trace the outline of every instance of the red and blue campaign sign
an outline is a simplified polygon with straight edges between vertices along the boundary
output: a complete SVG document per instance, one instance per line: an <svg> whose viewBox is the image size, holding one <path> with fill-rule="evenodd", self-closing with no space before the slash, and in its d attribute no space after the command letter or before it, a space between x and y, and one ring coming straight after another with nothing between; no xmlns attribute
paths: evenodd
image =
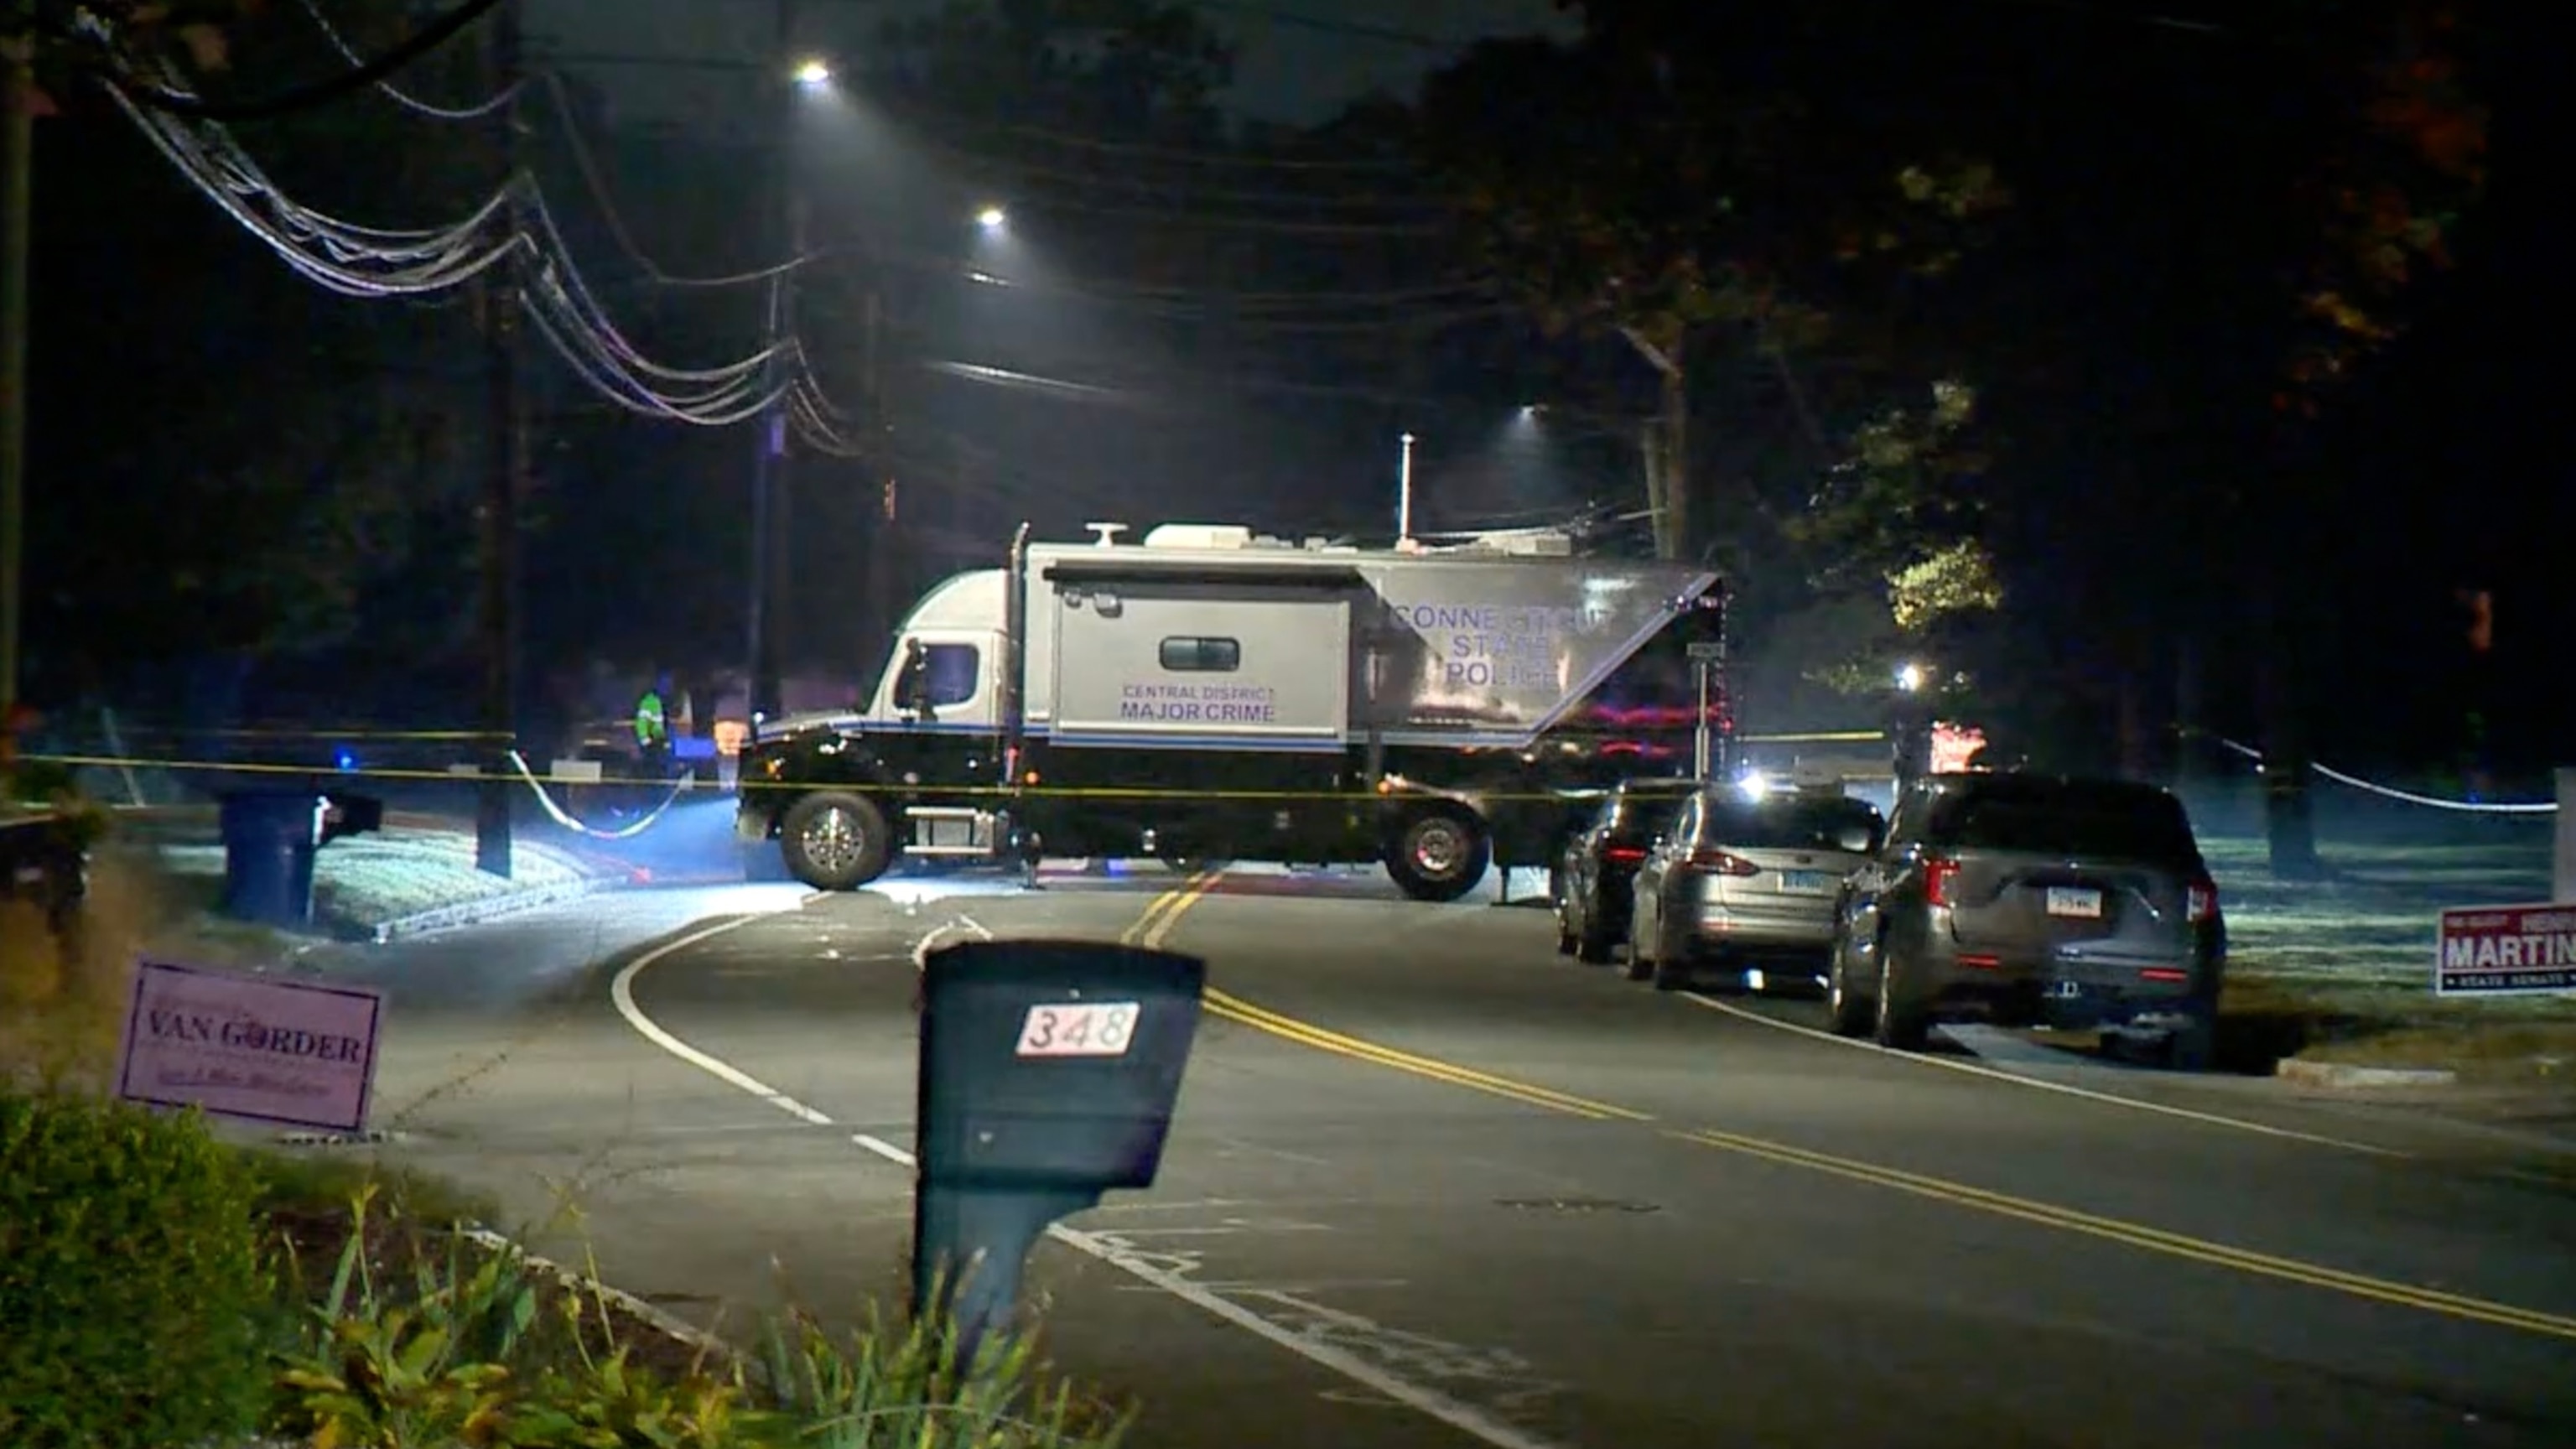
<svg viewBox="0 0 2576 1449"><path fill-rule="evenodd" d="M2445 995L2576 992L2576 904L2452 908L2441 912L2437 951L2436 990Z"/></svg>

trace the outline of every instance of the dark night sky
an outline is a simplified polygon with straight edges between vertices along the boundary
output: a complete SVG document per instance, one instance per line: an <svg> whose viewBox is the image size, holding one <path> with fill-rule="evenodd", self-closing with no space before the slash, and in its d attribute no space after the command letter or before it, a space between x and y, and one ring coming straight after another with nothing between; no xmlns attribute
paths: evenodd
<svg viewBox="0 0 2576 1449"><path fill-rule="evenodd" d="M1548 0L1408 0L1399 7L1369 0L1288 0L1272 5L1246 2L1201 5L1212 27L1238 46L1233 106L1247 116L1298 124L1320 122L1374 88L1408 95L1424 71L1480 36L1574 29ZM754 60L775 46L778 0L531 0L530 31L573 51L739 60ZM826 49L859 45L882 20L932 9L928 0L801 0L800 31L822 40ZM689 82L662 71L647 81L617 82L617 102L626 117L638 121L671 120L727 104L719 78Z"/></svg>
<svg viewBox="0 0 2576 1449"><path fill-rule="evenodd" d="M942 174L918 196L879 177L860 111L839 116L846 145L816 147L805 159L818 232L895 238L911 256L887 285L893 406L926 453L971 443L988 461L903 467L947 486L905 494L919 536L998 540L1034 511L1061 537L1083 516L1155 522L1181 511L1295 532L1375 529L1391 520L1398 433L1420 432L1416 523L1431 529L1534 520L1588 499L1617 504L1639 488L1627 433L1578 455L1510 420L1521 401L1548 400L1566 428L1579 410L1548 383L1548 348L1519 319L1476 324L1417 364L1233 317L1220 304L1173 309L1118 297L1133 232L1187 254L1214 212L1260 208L1192 199L1185 214L1124 224L1081 209L1101 196L1100 178L1011 171L1012 159L922 162ZM2341 494L2300 521L2290 550L2330 560L2335 595L2314 651L2338 759L2438 745L2470 702L2430 663L2457 653L2453 590L2489 587L2497 596L2496 710L2534 735L2571 726L2549 685L2551 648L2576 628L2576 597L2558 570L2575 498L2559 475L2561 311L2542 306L2565 138L2540 45L2490 77L2499 113L2495 194L2469 229L2463 273L2426 292L2424 325L2344 403L2333 463ZM609 91L610 115L586 121L592 142L615 152L609 189L650 250L684 273L767 262L784 244L764 222L765 168L721 158L780 153L775 0L528 0L535 39ZM552 547L602 558L597 579L551 591L600 602L551 621L563 651L593 649L611 628L657 640L687 622L732 648L747 439L609 418L548 365L541 388L590 441L547 454L562 498L592 501L600 516L559 522ZM1476 37L1563 26L1548 0L1204 0L1203 14L1240 48L1233 107L1246 117L1314 123L1376 89L1402 93ZM643 283L559 155L544 178L580 266L657 357L696 364L738 355L758 298L744 291L675 292ZM269 258L188 197L204 261L132 314L139 329L202 288L214 299L298 298L266 331L317 325L357 307L301 297ZM1384 289L1438 251L1409 235L1278 243L1292 287ZM47 295L69 298L145 263L75 236L126 223L67 204L40 212ZM800 322L827 389L853 388L863 331L854 299L815 282ZM803 0L807 44L855 69L876 26L931 0ZM1116 384L1154 407L1080 405L936 371L947 360ZM835 527L820 505L802 519L806 588L823 589L855 566L859 524ZM50 345L41 386L102 397L129 386L126 362L109 346L75 364ZM434 310L388 313L363 350L393 357L466 331ZM647 528L601 479L642 477L693 507ZM637 604L623 552L588 545L623 527L668 579ZM218 358L264 334L208 302L196 343ZM307 169L289 183L315 203L373 212L364 189ZM852 466L817 457L800 465L812 498L862 497ZM879 644L852 610L845 627L807 648L872 661ZM2052 0L1946 0L2018 29ZM971 207L997 195L1015 208L1009 235L997 242L973 234ZM1062 285L1013 294L967 280L967 261ZM80 426L52 417L36 445L88 456ZM186 195L175 181L123 204L167 206ZM1200 281L1180 267L1173 288L1234 286L1220 267ZM604 52L672 63L584 66L577 57ZM1615 347L1568 374L1634 363ZM1092 165L1045 147L1031 167ZM1280 185L1256 170L1226 178L1237 189ZM2246 701L2228 695L2215 710L2241 728ZM158 166L138 151L115 153L118 166ZM278 292L219 283L255 275Z"/></svg>

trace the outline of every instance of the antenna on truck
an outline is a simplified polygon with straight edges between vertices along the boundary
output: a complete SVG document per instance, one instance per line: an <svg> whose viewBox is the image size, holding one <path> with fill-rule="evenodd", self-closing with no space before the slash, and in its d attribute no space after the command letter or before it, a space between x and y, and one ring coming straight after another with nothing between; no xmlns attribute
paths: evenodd
<svg viewBox="0 0 2576 1449"><path fill-rule="evenodd" d="M1117 535L1128 530L1128 525L1122 523L1102 522L1089 522L1082 526L1096 534L1095 547L1111 547L1115 545Z"/></svg>

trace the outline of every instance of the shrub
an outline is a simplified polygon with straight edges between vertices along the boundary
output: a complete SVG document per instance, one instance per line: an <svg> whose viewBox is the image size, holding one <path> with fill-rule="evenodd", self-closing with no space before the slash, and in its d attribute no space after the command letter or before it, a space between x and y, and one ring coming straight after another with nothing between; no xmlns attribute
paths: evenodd
<svg viewBox="0 0 2576 1449"><path fill-rule="evenodd" d="M273 1311L272 1280L262 1266L254 1208L257 1184L245 1160L213 1138L195 1114L169 1115L82 1095L16 1092L0 1085L0 1338L0 1443L15 1449L166 1449L241 1436L255 1421L263 1390L262 1349Z"/></svg>
<svg viewBox="0 0 2576 1449"><path fill-rule="evenodd" d="M802 1430L803 1444L821 1449L1115 1449L1132 1428L1133 1411L1116 1412L1078 1393L1039 1362L1033 1337L1011 1331L988 1334L969 1360L961 1361L954 1324L943 1320L894 1322L872 1307L862 1328L835 1336L806 1311L796 1311L770 1325L762 1338L760 1362L768 1395Z"/></svg>
<svg viewBox="0 0 2576 1449"><path fill-rule="evenodd" d="M314 1297L278 1366L268 1428L298 1441L349 1446L508 1446L518 1449L1100 1449L1117 1443L1123 1427L1042 1373L1024 1340L989 1340L973 1366L960 1370L946 1332L872 1319L870 1330L836 1337L801 1313L772 1328L756 1366L692 1353L684 1362L635 1335L647 1330L607 1297L538 1271L517 1251L494 1249L413 1217L363 1182L347 1200L337 1251L304 1275Z"/></svg>

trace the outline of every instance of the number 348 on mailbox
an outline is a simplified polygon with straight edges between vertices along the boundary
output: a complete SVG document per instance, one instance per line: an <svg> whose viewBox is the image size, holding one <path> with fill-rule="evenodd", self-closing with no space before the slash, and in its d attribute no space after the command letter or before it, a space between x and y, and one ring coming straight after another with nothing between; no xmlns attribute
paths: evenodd
<svg viewBox="0 0 2576 1449"><path fill-rule="evenodd" d="M1077 1002L1035 1005L1026 1009L1014 1054L1022 1058L1071 1057L1115 1058L1126 1054L1133 1042L1142 1007L1137 1001L1116 1002Z"/></svg>

